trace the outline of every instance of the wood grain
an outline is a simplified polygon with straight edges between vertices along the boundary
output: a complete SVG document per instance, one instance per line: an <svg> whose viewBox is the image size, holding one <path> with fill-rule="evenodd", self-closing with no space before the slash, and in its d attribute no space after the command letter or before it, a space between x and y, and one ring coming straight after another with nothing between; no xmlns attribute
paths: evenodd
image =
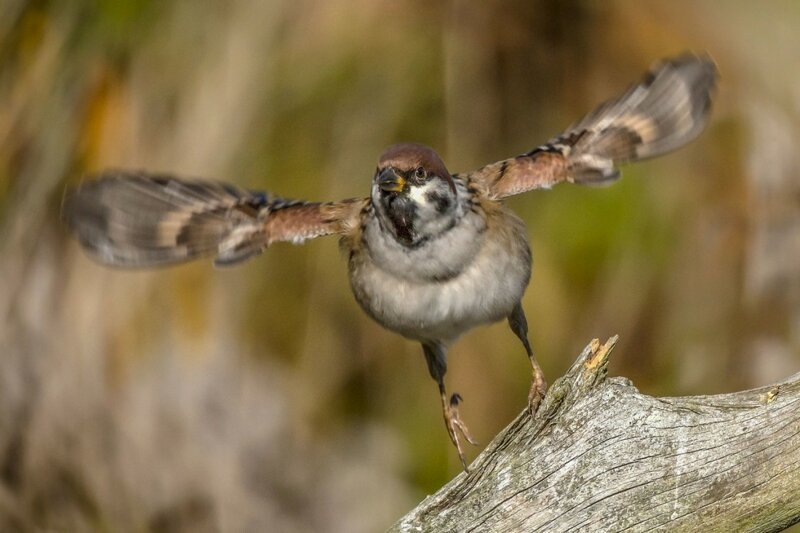
<svg viewBox="0 0 800 533"><path fill-rule="evenodd" d="M567 374L555 382L533 420L525 411L494 439L473 465L398 521L389 531L525 531L529 532L596 531L638 532L653 531L779 531L800 521L800 373L777 385L725 395L672 398L657 398L641 394L626 378L606 378L607 362L616 338L603 345L596 341L587 346Z"/></svg>

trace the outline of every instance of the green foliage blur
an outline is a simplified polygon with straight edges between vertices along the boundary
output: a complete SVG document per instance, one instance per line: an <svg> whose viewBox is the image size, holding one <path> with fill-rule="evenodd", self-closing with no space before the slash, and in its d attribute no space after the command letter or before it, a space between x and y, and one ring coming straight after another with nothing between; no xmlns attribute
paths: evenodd
<svg viewBox="0 0 800 533"><path fill-rule="evenodd" d="M209 261L150 272L113 271L87 260L59 222L59 208L64 189L107 167L133 168L218 179L299 199L330 200L366 195L379 153L392 142L417 141L434 146L454 173L530 150L638 78L654 60L688 50L709 51L723 73L711 122L701 138L673 155L623 169L623 180L606 190L565 185L508 201L528 224L534 257L533 279L523 302L531 327L532 344L550 382L559 376L591 338L620 334L611 373L629 377L645 393L659 395L709 394L763 385L797 372L800 361L800 109L798 67L800 4L674 0L658 2L343 0L208 1L0 0L0 531L40 529L127 531L373 531L386 527L461 469L442 423L438 395L417 345L381 329L362 314L349 292L344 263L331 237L297 247L280 244L238 269L214 270ZM525 407L530 374L524 351L504 323L470 332L451 349L447 386L465 397L461 413L480 442L487 443Z"/></svg>

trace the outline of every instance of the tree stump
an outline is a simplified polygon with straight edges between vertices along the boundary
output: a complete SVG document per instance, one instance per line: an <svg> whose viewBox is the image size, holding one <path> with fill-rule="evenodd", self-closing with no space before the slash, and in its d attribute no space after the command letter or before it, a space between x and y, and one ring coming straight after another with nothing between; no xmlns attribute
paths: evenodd
<svg viewBox="0 0 800 533"><path fill-rule="evenodd" d="M587 346L566 374L553 384L534 418L525 410L487 446L470 467L403 517L389 530L395 532L560 531L779 531L800 521L800 373L774 386L730 394L658 399L642 394L626 378L606 378L608 359L617 337L603 344L596 340Z"/></svg>

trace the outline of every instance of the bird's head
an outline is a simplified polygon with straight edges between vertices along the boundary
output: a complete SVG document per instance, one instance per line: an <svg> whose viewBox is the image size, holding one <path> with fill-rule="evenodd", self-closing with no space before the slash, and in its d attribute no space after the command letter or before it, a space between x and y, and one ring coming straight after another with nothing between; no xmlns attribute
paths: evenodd
<svg viewBox="0 0 800 533"><path fill-rule="evenodd" d="M452 177L436 152L427 146L411 143L391 145L380 158L372 185L372 202L382 223L399 242L407 246L414 246L451 228L457 222L459 211L457 189Z"/></svg>

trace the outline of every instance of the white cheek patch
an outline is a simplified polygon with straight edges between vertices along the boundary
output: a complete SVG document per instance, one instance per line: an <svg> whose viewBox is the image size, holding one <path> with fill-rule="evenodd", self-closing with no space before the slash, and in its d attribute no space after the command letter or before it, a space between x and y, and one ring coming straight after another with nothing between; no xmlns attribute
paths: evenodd
<svg viewBox="0 0 800 533"><path fill-rule="evenodd" d="M408 197L416 203L420 205L428 205L429 201L427 197L427 193L431 187L431 183L426 183L422 185L413 185L409 187L408 193Z"/></svg>

